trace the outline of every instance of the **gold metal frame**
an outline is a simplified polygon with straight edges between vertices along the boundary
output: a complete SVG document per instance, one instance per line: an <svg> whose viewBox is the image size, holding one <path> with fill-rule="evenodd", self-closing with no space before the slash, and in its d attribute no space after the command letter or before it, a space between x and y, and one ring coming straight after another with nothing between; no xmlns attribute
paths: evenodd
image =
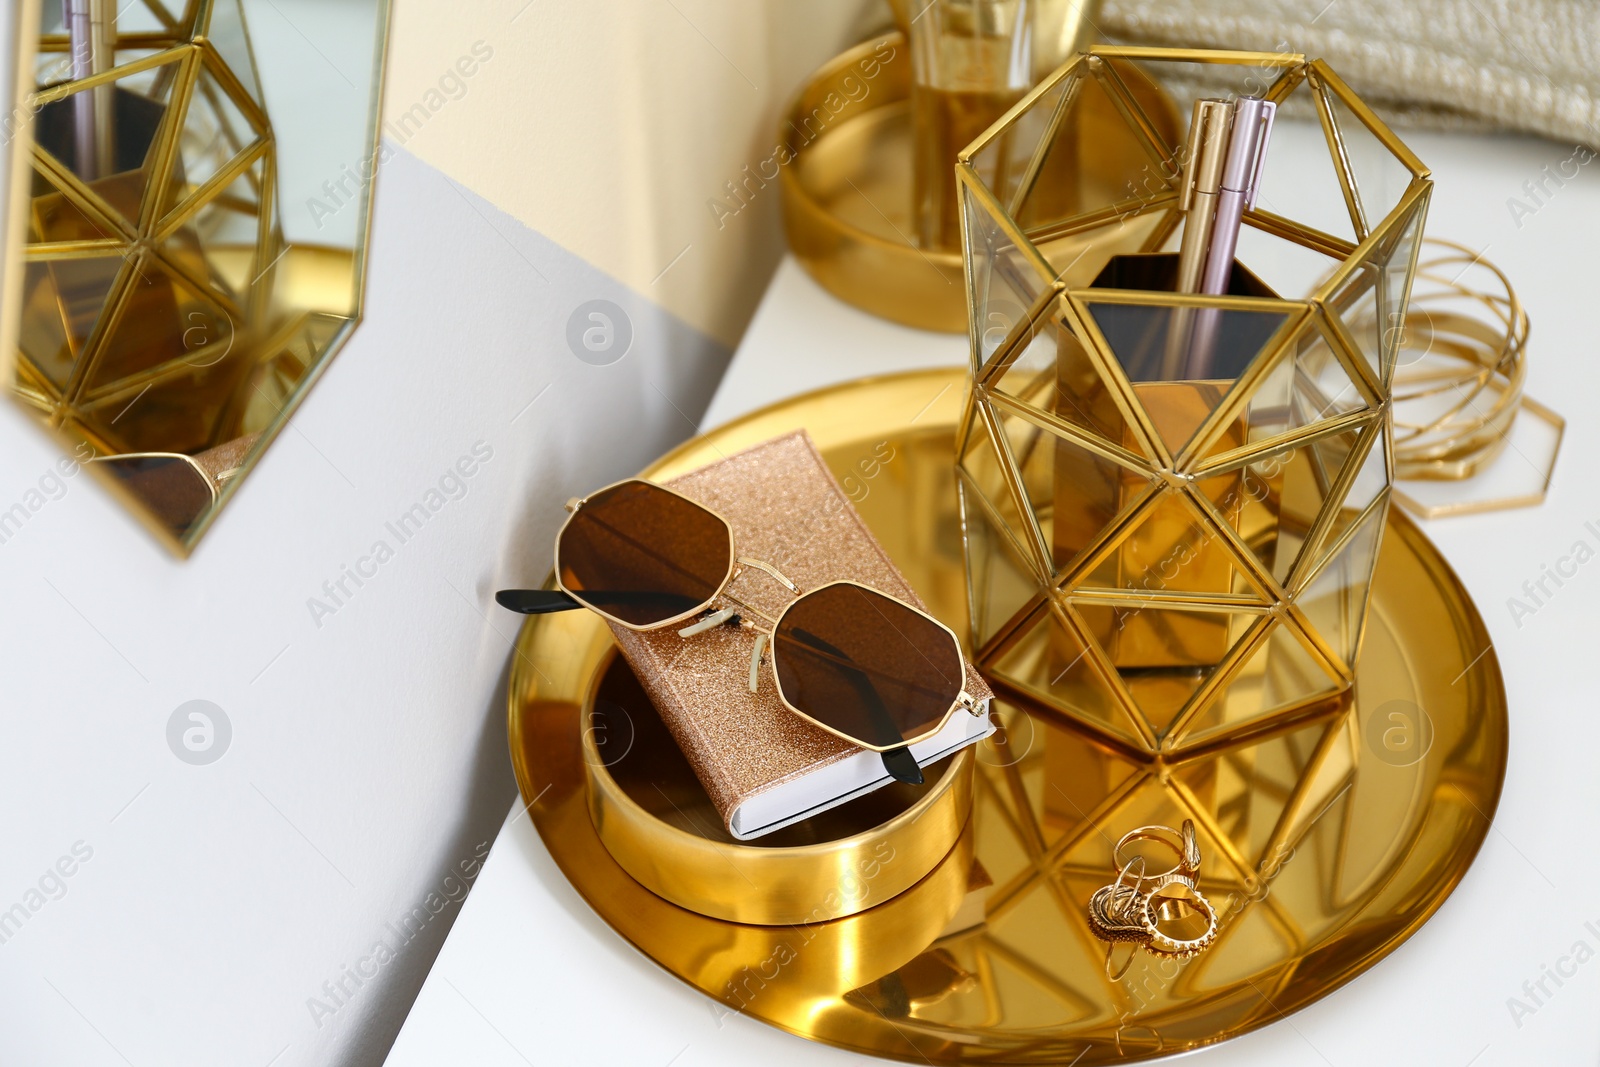
<svg viewBox="0 0 1600 1067"><path fill-rule="evenodd" d="M814 725L862 748L878 752L887 752L916 743L938 734L958 710L964 710L976 716L980 713L974 699L965 689L967 663L959 637L952 629L930 614L914 607L902 600L867 584L850 580L836 580L799 595L790 601L772 624L775 634L784 616L807 596L838 585L846 585L866 590L895 602L935 624L948 635L957 653L962 681L957 697L935 726L912 737L904 739L900 745L882 746L868 744L829 726L794 705L784 693L777 667L778 654L776 642L771 645L770 667L780 699L787 708Z"/></svg>
<svg viewBox="0 0 1600 1067"><path fill-rule="evenodd" d="M170 236L211 197L260 162L271 187L273 140L264 110L238 82L206 35L216 0L188 0L174 17L156 0L146 0L165 31L118 34L118 48L156 49L102 73L38 90L33 86L37 54L67 48L65 36L39 37L40 0L19 0L13 31L16 73L10 102L15 109L32 108L160 66L175 69L170 101L186 104L204 72L229 89L228 99L255 131L258 139L221 170L156 217L159 194L147 192L133 228L72 174L52 182L70 203L117 240L27 243L31 167L59 170L35 143L31 121L22 124L11 144L9 200L4 220L5 281L0 290L0 379L26 407L38 409L50 435L68 449L88 440L102 454L127 454L98 439L72 413L80 400L76 391L42 404L19 387L22 263L104 255L132 243L139 259L157 259L179 284L194 288L223 310L236 329L245 310L162 253L156 243ZM141 501L103 471L92 472L157 540L182 559L190 554L363 318L375 175L361 200L355 245L348 259L346 308L282 404L269 400L276 412L237 466L235 475L221 484L213 504L184 534L175 534ZM375 155L379 146L391 0L375 0L371 102L361 148ZM108 405L155 383L190 372L197 365L178 356L86 398L88 405ZM81 392L88 379L89 366L116 324L115 304L127 287L119 281L107 296L108 312L95 327L68 387ZM150 184L152 191L163 183L177 154L182 123L163 121L149 152L156 165ZM303 259L308 278L316 276L332 249L296 244L290 256L267 265L267 272L283 272ZM262 337L262 347L292 343L309 329L309 313L301 312ZM271 223L270 196L263 192L260 225L264 233Z"/></svg>
<svg viewBox="0 0 1600 1067"><path fill-rule="evenodd" d="M725 593L727 587L737 575L736 565L738 561L731 524L718 512L666 486L642 478L625 478L602 487L580 498L575 498L567 504L568 514L557 532L554 542L554 581L559 590L609 622L635 632L646 632L665 628L698 615ZM585 600L582 594L567 587L562 580L561 544L568 527L585 504L595 497L610 490L629 484L642 484L676 497L711 515L721 523L727 534L729 561L723 578L713 594L690 610L652 624L644 625L631 624L604 611Z"/></svg>

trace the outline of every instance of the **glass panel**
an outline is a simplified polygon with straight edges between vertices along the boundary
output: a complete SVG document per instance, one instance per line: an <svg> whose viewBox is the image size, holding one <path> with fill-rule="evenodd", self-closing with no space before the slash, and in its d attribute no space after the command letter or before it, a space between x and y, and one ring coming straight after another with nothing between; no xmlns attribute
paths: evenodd
<svg viewBox="0 0 1600 1067"><path fill-rule="evenodd" d="M202 339L231 338L237 328L225 310L211 298L177 275L158 255L144 255L132 258L133 276L122 296L116 324L105 339L85 385L89 394L116 386L117 380L193 355L201 364L214 361L214 353L198 354ZM157 451L181 451L173 448L151 449Z"/></svg>
<svg viewBox="0 0 1600 1067"><path fill-rule="evenodd" d="M1177 193L1172 149L1163 145L1152 146L1129 124L1129 100L1102 76L1080 76L1060 122L1056 125L1037 180L1028 189L1015 213L1019 223L1034 241L1046 241L1052 231L1074 229L1073 220L1122 204L1121 214L1132 216ZM1158 137L1177 143L1182 135L1181 123L1142 75L1128 64L1118 64L1128 75L1129 93L1141 96L1155 110L1151 120ZM1093 168L1083 168L1078 161L1092 157L1097 161Z"/></svg>
<svg viewBox="0 0 1600 1067"><path fill-rule="evenodd" d="M1114 548L1075 588L1121 589L1152 593L1176 592L1206 594L1215 597L1245 596L1266 604L1208 518L1202 517L1184 490L1167 489L1159 493L1133 522ZM1219 493L1211 502L1231 518L1241 506L1243 475L1236 475L1230 483L1226 478L1210 479L1201 491Z"/></svg>
<svg viewBox="0 0 1600 1067"><path fill-rule="evenodd" d="M116 23L118 34L143 33L178 33L184 29L183 16L189 5L180 1L166 6L150 0L123 0L117 6Z"/></svg>
<svg viewBox="0 0 1600 1067"><path fill-rule="evenodd" d="M179 160L175 167L164 210L169 210L192 195L244 150L255 144L263 132L256 130L235 101L208 68L202 70L197 80L179 139Z"/></svg>
<svg viewBox="0 0 1600 1067"><path fill-rule="evenodd" d="M1030 323L1028 344L994 384L996 391L1139 455L1138 441L1114 399L1112 393L1075 332L1059 314L1051 314Z"/></svg>
<svg viewBox="0 0 1600 1067"><path fill-rule="evenodd" d="M1276 294L1288 299L1302 299L1310 296L1344 260L1260 228L1248 215L1239 232L1235 257Z"/></svg>
<svg viewBox="0 0 1600 1067"><path fill-rule="evenodd" d="M121 256L26 263L24 269L19 359L60 389L65 387L79 359L83 358L89 338L106 305L107 296L125 262Z"/></svg>
<svg viewBox="0 0 1600 1067"><path fill-rule="evenodd" d="M1200 610L1147 602L1115 603L1068 598L1091 637L1104 652L1157 737L1166 736L1181 710L1213 673L1227 654L1261 618L1260 613L1243 610Z"/></svg>
<svg viewBox="0 0 1600 1067"><path fill-rule="evenodd" d="M1382 363L1386 326L1378 305L1379 282L1382 276L1382 265L1372 258L1361 263L1350 276L1326 302L1328 309L1339 316L1359 355L1375 378L1382 380Z"/></svg>
<svg viewBox="0 0 1600 1067"><path fill-rule="evenodd" d="M90 240L126 240L125 236L114 222L91 209L87 210L67 197L53 176L35 168L32 175L32 192L28 222L30 243Z"/></svg>
<svg viewBox="0 0 1600 1067"><path fill-rule="evenodd" d="M71 45L65 23L63 3L46 3L41 6L39 25L41 36L35 65L37 73L35 85L42 86L56 84L73 79ZM153 52L150 48L130 48L117 37L133 34L159 34L175 42L178 28L165 11L160 19L149 5L139 0L116 5L115 33L108 41L111 47L112 66Z"/></svg>
<svg viewBox="0 0 1600 1067"><path fill-rule="evenodd" d="M109 452L164 451L169 443L173 451L198 454L208 449L215 438L229 443L246 434L239 424L235 398L241 377L250 369L239 360L226 359L208 363L198 357L193 363L182 359L162 372L103 387L94 398L80 401L81 422Z"/></svg>
<svg viewBox="0 0 1600 1067"><path fill-rule="evenodd" d="M1031 556L1034 551L1035 537L1007 476L1007 461L999 453L985 421L975 418L965 451L960 460L960 467L968 482L966 489L982 498L972 503L986 504L1015 544ZM1033 564L1042 569L1042 561Z"/></svg>
<svg viewBox="0 0 1600 1067"><path fill-rule="evenodd" d="M1382 285L1379 296L1382 305L1380 319L1385 325L1382 335L1381 361L1383 370L1382 379L1386 390L1391 383L1397 354L1404 337L1405 319L1418 247L1421 238L1427 202L1423 201L1406 220L1387 251L1382 268Z"/></svg>
<svg viewBox="0 0 1600 1067"><path fill-rule="evenodd" d="M173 79L160 75L177 72L181 64L176 60L152 71L143 71L95 89L82 90L44 105L36 115L33 128L37 146L71 172L130 226L137 225L146 188L153 179L154 150L166 116ZM46 231L44 240L82 239L76 232L57 237ZM53 210L49 204L35 205L36 214Z"/></svg>
<svg viewBox="0 0 1600 1067"><path fill-rule="evenodd" d="M1359 467L1348 491L1338 505L1327 531L1321 539L1313 557L1317 563L1302 563L1307 569L1319 565L1329 548L1336 545L1343 536L1390 485L1391 477L1388 469L1384 433L1381 427L1375 424L1367 430L1360 447L1366 448L1370 440L1372 446L1355 460ZM1296 585L1302 580L1298 574L1295 579ZM1331 453L1327 459L1336 458Z"/></svg>
<svg viewBox="0 0 1600 1067"><path fill-rule="evenodd" d="M1055 276L1069 288L1080 289L1090 287L1114 256L1144 251L1162 242L1176 223L1173 211L1141 205L1137 211L1117 215L1109 221L1085 228L1058 227L1050 230L1030 230L1029 236L1049 264Z"/></svg>
<svg viewBox="0 0 1600 1067"><path fill-rule="evenodd" d="M968 187L962 185L962 195L965 201L971 306L974 324L983 328L974 330L976 350L980 367L1000 346L1009 332L995 327L1022 323L1045 288L1045 281L1024 254Z"/></svg>
<svg viewBox="0 0 1600 1067"><path fill-rule="evenodd" d="M1353 181L1366 223L1362 238L1377 228L1406 192L1413 178L1410 169L1384 146L1372 128L1360 119L1337 93L1325 87L1323 91L1334 123L1344 146L1349 175Z"/></svg>
<svg viewBox="0 0 1600 1067"><path fill-rule="evenodd" d="M1075 195L1070 178L1064 190L1056 188L1056 182L1073 172L1068 133L1072 108L1063 116L1060 110L1063 99L1070 93L1075 97L1082 70L1081 66L1047 90L1002 132L971 157L970 161L987 187L1002 206L1011 209L1027 182L1026 195L1022 197L1022 206L1037 198L1048 205L1065 196L1073 203ZM1041 147L1045 154L1036 170L1034 164Z"/></svg>
<svg viewBox="0 0 1600 1067"><path fill-rule="evenodd" d="M1353 245L1360 241L1340 180L1342 169L1331 152L1316 103L1317 93L1308 80L1301 79L1289 96L1281 101L1262 168L1257 207Z"/></svg>
<svg viewBox="0 0 1600 1067"><path fill-rule="evenodd" d="M1032 570L1023 547L997 525L974 489L959 477L957 491L962 517L965 561L972 619L971 641L974 648L981 648L1022 610L1039 590L1039 582Z"/></svg>
<svg viewBox="0 0 1600 1067"><path fill-rule="evenodd" d="M1332 646L1348 667L1354 667L1365 620L1368 598L1387 517L1387 507L1379 507L1372 511L1296 597L1295 601L1320 636Z"/></svg>
<svg viewBox="0 0 1600 1067"><path fill-rule="evenodd" d="M1233 383L1247 368L1288 317L1287 312L1222 309L1198 309L1163 306L1107 304L1090 304L1091 315L1132 382ZM1187 361L1180 364L1170 360L1170 341L1178 331L1181 311L1194 311L1195 338L1202 318L1214 311L1219 323L1213 348L1208 352L1187 351Z"/></svg>
<svg viewBox="0 0 1600 1067"><path fill-rule="evenodd" d="M1285 405L1281 407L1259 407L1253 402L1250 408L1251 441L1312 426L1326 419L1350 414L1369 408L1366 398L1334 351L1320 322L1312 320L1291 349L1289 356L1292 373ZM1282 427L1269 434L1277 424Z"/></svg>
<svg viewBox="0 0 1600 1067"><path fill-rule="evenodd" d="M1278 78L1283 75L1285 68L1259 65L1196 63L1179 60L1142 58L1135 63L1119 59L1116 64L1117 73L1122 74L1133 66L1145 77L1158 84L1169 94L1183 131L1173 145L1182 144L1196 99L1225 99L1246 95L1262 96L1268 93Z"/></svg>
<svg viewBox="0 0 1600 1067"><path fill-rule="evenodd" d="M272 278L265 273L281 249L273 239L261 242L260 198L265 184L264 165L259 161L222 189L216 190L174 234L164 246L164 253L179 263L194 277L205 279L217 292L243 307L254 287L270 294Z"/></svg>
<svg viewBox="0 0 1600 1067"><path fill-rule="evenodd" d="M1343 687L1342 681L1321 665L1291 626L1274 622L1265 641L1239 666L1207 706L1183 731L1182 739L1185 744L1198 743L1217 733L1335 694Z"/></svg>
<svg viewBox="0 0 1600 1067"><path fill-rule="evenodd" d="M1136 745L1141 744L1138 733L1126 711L1096 667L1095 658L1089 648L1058 613L1043 604L1034 613L1025 633L988 670L1014 685L1056 706L1072 706L1074 714L1087 718L1110 733Z"/></svg>
<svg viewBox="0 0 1600 1067"><path fill-rule="evenodd" d="M1152 477L1132 470L1087 450L1080 445L1013 414L996 409L1008 446L1021 477L1030 509L1049 549L1051 571L1057 575L1067 569L1121 511L1131 506Z"/></svg>
<svg viewBox="0 0 1600 1067"><path fill-rule="evenodd" d="M36 54L34 60L34 87L39 88L51 86L72 80L72 57L64 48L56 51L41 51ZM59 20L59 7L56 15Z"/></svg>
<svg viewBox="0 0 1600 1067"><path fill-rule="evenodd" d="M319 355L334 345L341 332L349 329L350 321L342 316L314 313L294 315L294 326L286 328L285 339L259 360L249 379L249 386L240 390L243 395L241 425L244 430L253 432L267 427L282 414L309 368L315 363Z"/></svg>
<svg viewBox="0 0 1600 1067"><path fill-rule="evenodd" d="M1335 353L1316 318L1308 318L1277 363L1257 384L1238 421L1203 449L1195 463L1206 464L1239 447L1261 445L1276 438L1298 434L1326 420L1369 409L1365 397Z"/></svg>
<svg viewBox="0 0 1600 1067"><path fill-rule="evenodd" d="M1228 472L1197 479L1194 486L1216 504L1225 521L1229 522L1262 566L1281 583L1286 582L1312 528L1327 503L1336 478L1360 440L1360 430L1354 429L1276 451Z"/></svg>
<svg viewBox="0 0 1600 1067"><path fill-rule="evenodd" d="M206 34L207 38L248 94L259 104L262 99L252 54L250 38L240 0L212 0L212 8Z"/></svg>
<svg viewBox="0 0 1600 1067"><path fill-rule="evenodd" d="M1327 302L1330 309L1337 313L1362 357L1386 388L1391 380L1396 354L1403 343L1406 306L1427 204L1425 199L1383 239L1368 260L1363 262Z"/></svg>

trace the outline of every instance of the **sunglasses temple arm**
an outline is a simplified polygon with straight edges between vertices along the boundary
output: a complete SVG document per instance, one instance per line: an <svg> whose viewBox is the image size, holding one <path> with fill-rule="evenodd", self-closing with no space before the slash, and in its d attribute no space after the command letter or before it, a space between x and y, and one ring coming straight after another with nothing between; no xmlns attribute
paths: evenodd
<svg viewBox="0 0 1600 1067"><path fill-rule="evenodd" d="M914 757L907 746L903 746L880 753L884 767L895 780L916 786L924 783L924 776Z"/></svg>
<svg viewBox="0 0 1600 1067"><path fill-rule="evenodd" d="M888 734L902 736L866 672L853 664L849 656L828 642L805 630L795 630L795 637L802 643L828 656L860 696L869 715L882 730ZM903 745L881 752L883 766L894 779L903 783L915 785L923 784L924 778L908 746Z"/></svg>
<svg viewBox="0 0 1600 1067"><path fill-rule="evenodd" d="M524 614L544 614L578 609L583 606L569 595L558 590L513 590L499 590L495 595L496 602L503 608Z"/></svg>

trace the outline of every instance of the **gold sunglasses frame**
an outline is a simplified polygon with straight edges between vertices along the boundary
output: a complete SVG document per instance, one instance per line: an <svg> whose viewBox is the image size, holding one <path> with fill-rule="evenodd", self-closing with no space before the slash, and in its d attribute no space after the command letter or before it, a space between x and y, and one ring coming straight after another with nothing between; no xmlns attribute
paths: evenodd
<svg viewBox="0 0 1600 1067"><path fill-rule="evenodd" d="M957 696L935 725L893 746L872 745L823 723L793 704L786 696L777 669L777 643L770 643L769 665L778 698L788 710L823 730L864 749L881 753L911 746L939 733L959 709L977 716L981 714L976 700L964 688L968 662L957 633L937 618L898 597L860 582L845 579L835 580L804 592L777 568L761 560L739 557L733 530L727 519L715 510L668 487L640 478L625 478L602 487L582 497L567 501L568 515L556 533L554 549L554 579L557 589L584 607L612 623L636 632L654 632L694 618L709 609L719 598L726 597L746 611L762 616L772 628L770 632L761 630L744 613L739 614L740 623L771 639L787 613L807 596L838 585L849 585L881 596L932 622L948 637L956 651L962 680ZM580 592L568 588L562 580L561 542L572 520L587 502L610 490L629 484L640 484L675 496L719 520L727 534L729 559L726 573L713 593L695 608L650 625L632 624L607 613L584 599ZM728 586L747 568L759 569L780 582L795 595L775 619L728 594Z"/></svg>
<svg viewBox="0 0 1600 1067"><path fill-rule="evenodd" d="M117 460L166 459L178 461L192 470L205 486L210 496L209 509L215 509L220 498L221 491L226 482L238 474L240 467L236 466L215 476L211 475L193 456L183 453L158 451L117 453L92 457L85 464L98 464L106 470ZM115 492L126 493L132 492L112 475ZM192 527L210 512L202 511L189 521L187 526ZM151 517L158 513L150 508L149 503L141 503Z"/></svg>

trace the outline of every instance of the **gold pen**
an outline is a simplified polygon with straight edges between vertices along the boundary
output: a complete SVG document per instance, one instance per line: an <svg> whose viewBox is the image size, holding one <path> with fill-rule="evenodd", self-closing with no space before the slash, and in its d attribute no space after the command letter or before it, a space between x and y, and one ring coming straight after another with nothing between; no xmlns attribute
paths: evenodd
<svg viewBox="0 0 1600 1067"><path fill-rule="evenodd" d="M1185 167L1179 205L1185 216L1176 291L1186 293L1199 291L1226 158L1227 139L1234 106L1227 100L1200 99L1195 104L1188 145L1189 158Z"/></svg>
<svg viewBox="0 0 1600 1067"><path fill-rule="evenodd" d="M1179 207L1184 214L1184 225L1174 292L1199 293L1211 236L1224 167L1233 106L1228 100L1200 99L1195 102L1183 168ZM1176 379L1187 362L1192 316L1191 309L1176 309L1173 313L1164 363L1167 381Z"/></svg>

